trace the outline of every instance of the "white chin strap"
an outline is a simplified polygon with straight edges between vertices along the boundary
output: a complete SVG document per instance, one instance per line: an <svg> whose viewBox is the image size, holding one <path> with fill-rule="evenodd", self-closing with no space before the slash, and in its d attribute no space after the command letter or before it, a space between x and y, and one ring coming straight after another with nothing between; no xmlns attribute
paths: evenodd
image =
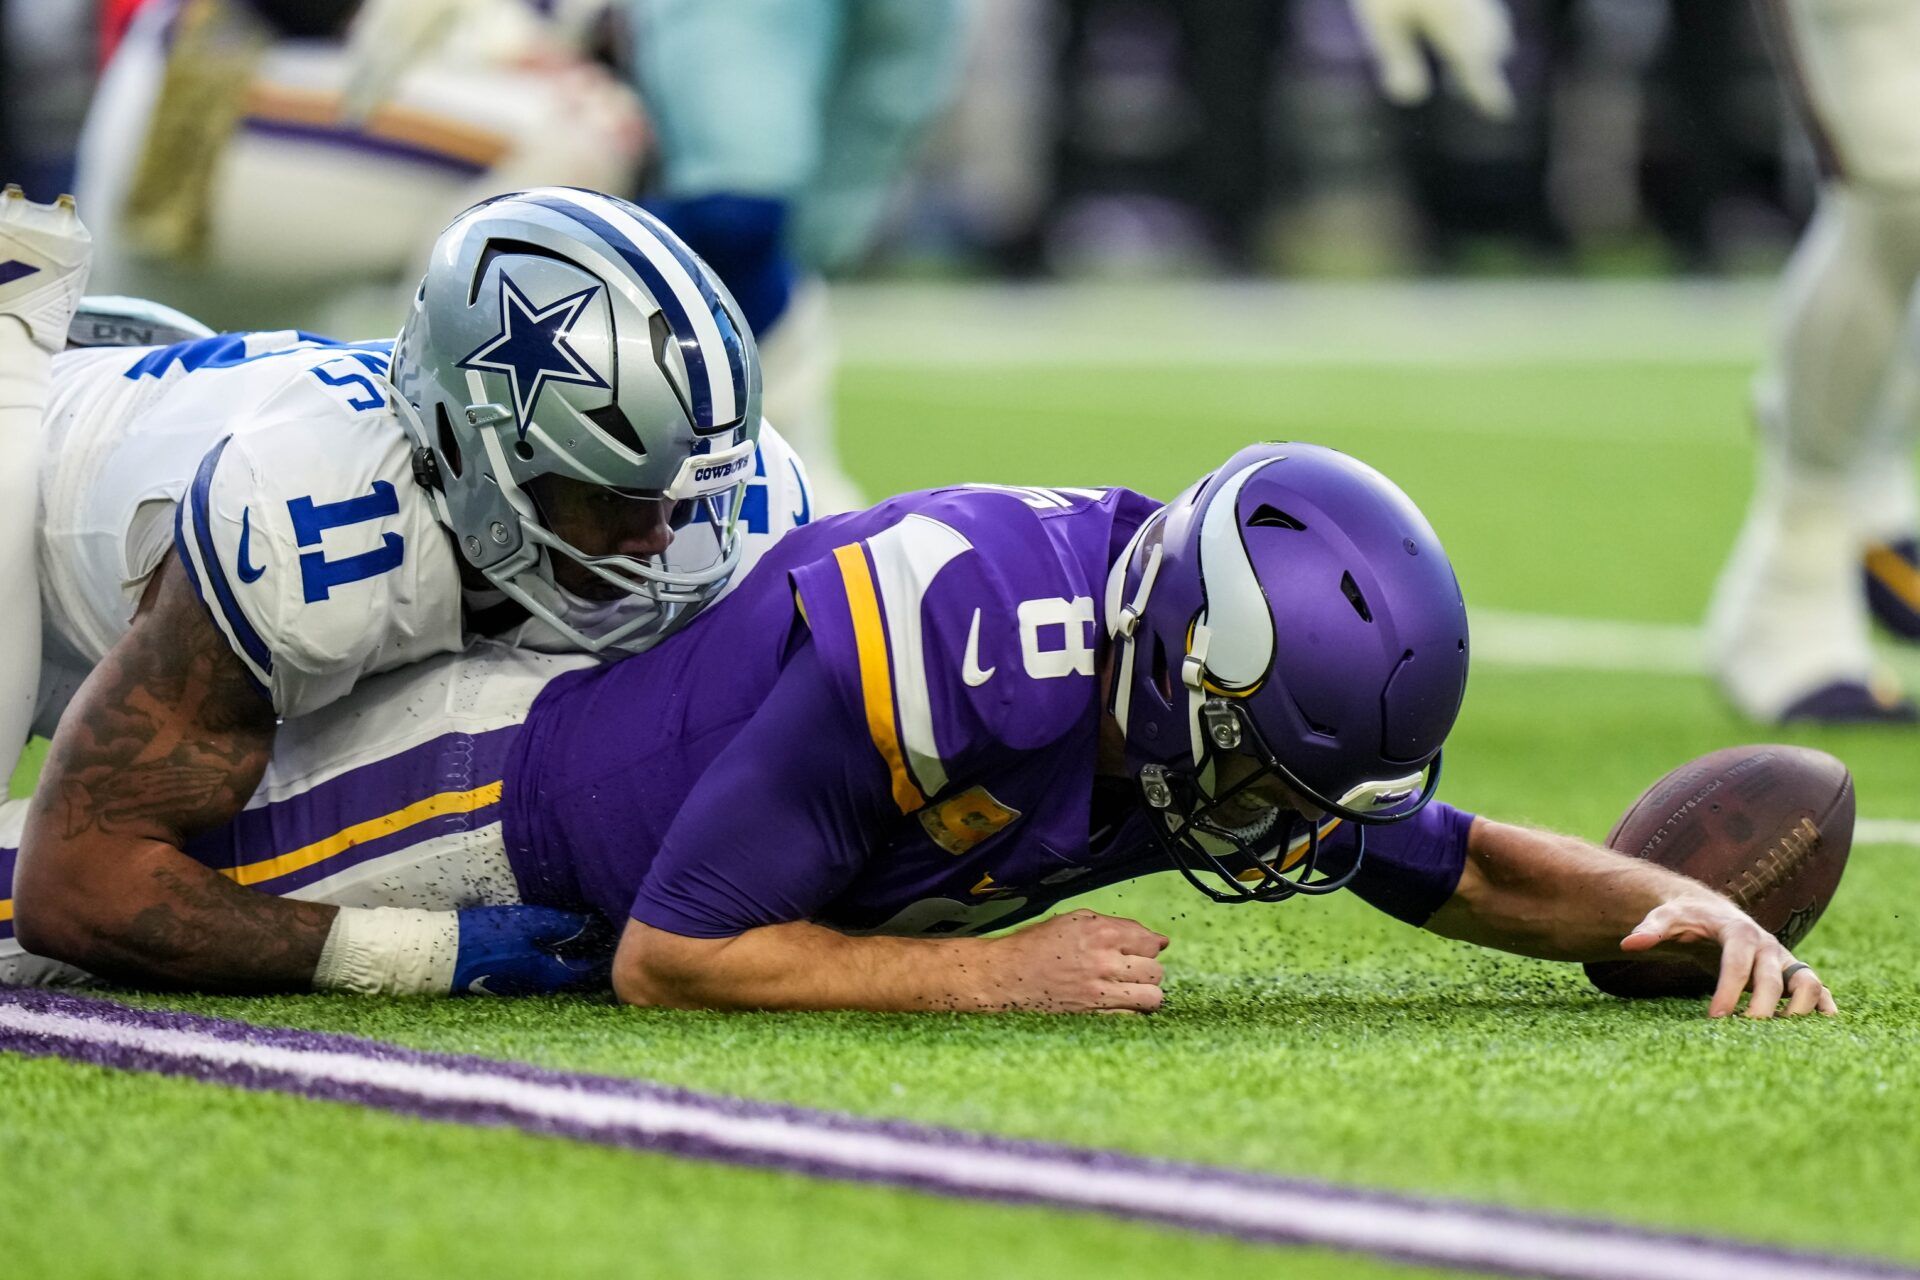
<svg viewBox="0 0 1920 1280"><path fill-rule="evenodd" d="M1110 637L1116 640L1120 657L1120 667L1116 679L1113 713L1123 738L1129 727L1130 702L1136 649L1135 635L1157 577L1164 548L1158 541L1151 548L1138 586L1132 598L1122 605L1121 598L1127 569L1141 541L1165 516L1164 509L1142 524L1110 570L1107 586L1106 610Z"/></svg>
<svg viewBox="0 0 1920 1280"><path fill-rule="evenodd" d="M1187 655L1182 660L1180 671L1181 682L1187 691L1190 750L1195 763L1207 758L1201 722L1201 711L1207 699L1205 687L1206 661L1213 633L1204 620L1204 615L1193 624ZM1202 784L1207 790L1212 791L1212 766L1208 765L1201 777Z"/></svg>

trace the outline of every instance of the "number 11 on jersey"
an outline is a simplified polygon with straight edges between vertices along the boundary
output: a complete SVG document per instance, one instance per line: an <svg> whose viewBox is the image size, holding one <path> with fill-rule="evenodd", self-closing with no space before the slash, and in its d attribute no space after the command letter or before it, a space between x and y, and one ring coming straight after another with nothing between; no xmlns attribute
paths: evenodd
<svg viewBox="0 0 1920 1280"><path fill-rule="evenodd" d="M315 503L310 495L288 501L289 514L299 547L319 548L325 530L376 521L399 513L399 500L394 486L386 480L375 480L369 494L337 502ZM305 602L312 603L327 600L334 588L377 576L398 568L404 560L405 538L396 532L385 532L379 548L331 560L320 550L303 551L299 557Z"/></svg>

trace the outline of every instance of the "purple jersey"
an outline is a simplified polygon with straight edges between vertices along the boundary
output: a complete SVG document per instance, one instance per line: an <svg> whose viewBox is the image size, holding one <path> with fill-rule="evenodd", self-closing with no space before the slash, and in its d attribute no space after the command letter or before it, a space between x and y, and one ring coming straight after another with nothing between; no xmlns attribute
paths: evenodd
<svg viewBox="0 0 1920 1280"><path fill-rule="evenodd" d="M1083 891L1163 868L1126 784L1096 778L1108 567L1157 503L1129 490L1020 489L977 486L915 493L788 533L734 593L699 622L637 660L561 676L538 698L508 768L504 819L509 852L527 900L590 908L687 936L727 937L757 926L806 918L847 932L972 933L1016 923ZM1384 909L1417 924L1451 894L1462 866L1469 816L1437 805L1419 819L1373 833L1357 890Z"/></svg>

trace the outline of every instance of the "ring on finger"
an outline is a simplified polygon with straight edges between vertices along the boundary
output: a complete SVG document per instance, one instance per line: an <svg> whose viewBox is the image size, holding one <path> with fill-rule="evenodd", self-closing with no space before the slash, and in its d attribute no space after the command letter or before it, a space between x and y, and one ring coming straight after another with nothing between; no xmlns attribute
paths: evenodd
<svg viewBox="0 0 1920 1280"><path fill-rule="evenodd" d="M1795 961L1787 966L1782 972L1782 982L1783 988L1790 986L1793 979L1799 972L1811 970L1811 966L1804 962Z"/></svg>

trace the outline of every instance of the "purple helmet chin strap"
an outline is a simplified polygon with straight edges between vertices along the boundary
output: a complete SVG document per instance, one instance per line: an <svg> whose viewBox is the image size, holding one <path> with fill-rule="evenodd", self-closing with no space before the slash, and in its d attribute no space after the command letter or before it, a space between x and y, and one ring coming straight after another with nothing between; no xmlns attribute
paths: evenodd
<svg viewBox="0 0 1920 1280"><path fill-rule="evenodd" d="M1408 498L1385 477L1342 453L1312 445L1272 444L1246 448L1143 524L1109 574L1106 615L1118 658L1108 706L1124 735L1128 773L1138 782L1155 839L1186 878L1215 901L1263 901L1334 891L1349 882L1361 864L1366 826L1404 820L1423 808L1438 787L1441 746L1459 711L1467 670L1466 615L1458 586L1437 536ZM1320 836L1341 820L1358 826L1353 861L1336 873L1319 868Z"/></svg>

